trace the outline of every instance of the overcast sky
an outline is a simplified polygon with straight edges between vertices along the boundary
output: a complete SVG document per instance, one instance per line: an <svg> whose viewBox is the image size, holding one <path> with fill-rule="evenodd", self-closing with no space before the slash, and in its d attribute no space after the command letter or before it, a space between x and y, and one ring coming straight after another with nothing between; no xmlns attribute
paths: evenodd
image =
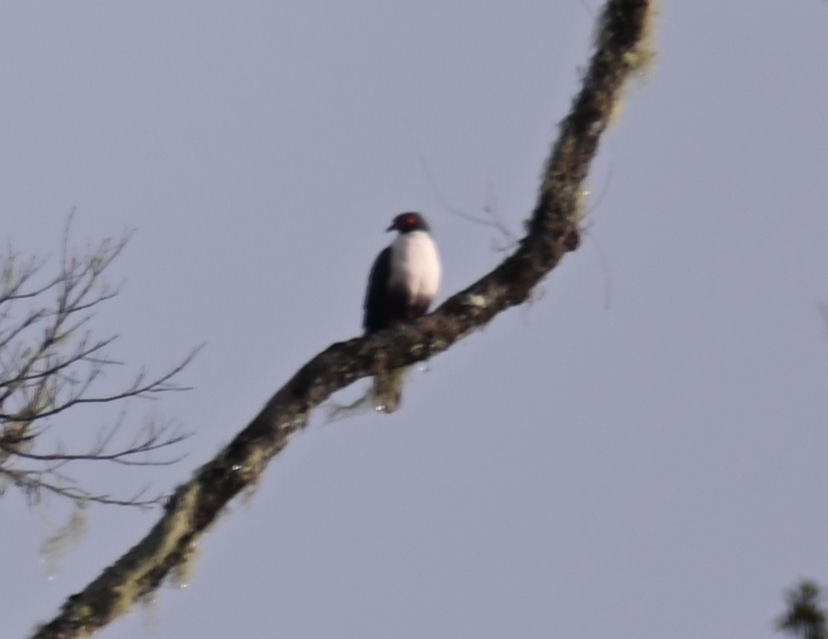
<svg viewBox="0 0 828 639"><path fill-rule="evenodd" d="M269 467L256 493L239 500L202 541L188 589L162 588L155 600L104 631L111 639L196 636L585 638L772 637L784 590L804 575L826 583L828 335L817 306L828 299L828 218L823 200L828 162L827 3L817 0L663 3L656 33L658 60L645 79L629 85L625 104L593 167L585 242L543 284L533 303L505 314L410 377L399 414L364 415L326 426L321 413ZM506 237L451 213L482 214L491 207L515 234L532 208L540 168L585 68L598 3L591 0L498 2L356 0L346 3L188 0L132 2L0 1L0 237L25 253L55 253L68 212L77 207L74 235L78 244L137 229L111 276L126 286L95 321L98 332L123 336L111 352L131 365L163 370L203 340L208 345L182 379L195 388L153 407L193 432L184 462L143 474L93 467L81 476L101 488L128 492L150 481L156 490L170 490L228 441L301 364L332 342L357 335L368 268L389 237L382 231L400 210L422 210L432 224L444 261L443 300L502 260ZM41 561L40 544L68 512L53 499L32 510L11 490L0 500L2 636L21 637L146 533L158 513L92 507L87 532L55 571ZM87 412L59 425L67 444L93 433L106 416Z"/></svg>

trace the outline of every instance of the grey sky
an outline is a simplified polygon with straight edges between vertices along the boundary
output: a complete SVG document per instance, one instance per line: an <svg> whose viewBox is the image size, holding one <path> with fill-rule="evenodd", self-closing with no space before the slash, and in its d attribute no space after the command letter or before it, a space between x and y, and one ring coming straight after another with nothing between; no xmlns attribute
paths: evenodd
<svg viewBox="0 0 828 639"><path fill-rule="evenodd" d="M823 561L828 515L822 505L827 482L828 337L816 304L828 298L824 181L828 162L826 2L663 2L656 37L658 61L644 81L630 86L624 111L604 142L590 182L593 191L584 246L550 276L533 304L506 314L411 377L401 412L389 417L368 415L327 426L318 417L271 466L255 495L239 502L203 541L190 589L163 589L156 604L110 627L111 638L254 635L300 637L770 637L784 589L802 575L828 581ZM593 2L292 2L4 2L0 3L0 203L4 233L21 251L54 252L68 211L77 206L77 242L138 230L115 275L127 278L123 294L99 317L100 332L124 335L114 354L161 370L204 339L209 345L184 377L196 390L169 398L157 408L196 432L184 463L152 472L156 489L171 487L226 442L299 365L330 343L357 334L366 276L394 213L422 209L433 226L444 259L443 299L496 263L498 235L450 214L445 203L475 215L491 204L516 233L532 207L540 165L577 86L598 4ZM44 516L60 522L64 509L54 503L29 513L19 495L11 491L1 499L3 636L20 637L145 533L156 514L93 508L88 532L51 581L37 563ZM94 468L85 476L129 489L125 477ZM86 423L66 423L67 440Z"/></svg>

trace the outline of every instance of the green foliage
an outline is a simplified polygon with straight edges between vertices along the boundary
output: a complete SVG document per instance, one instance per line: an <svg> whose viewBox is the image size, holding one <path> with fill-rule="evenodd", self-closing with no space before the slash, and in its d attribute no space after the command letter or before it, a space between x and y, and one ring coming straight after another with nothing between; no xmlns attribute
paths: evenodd
<svg viewBox="0 0 828 639"><path fill-rule="evenodd" d="M794 637L801 637L805 639L828 639L828 630L826 626L826 614L822 604L822 594L819 586L814 582L803 580L799 585L786 593L787 611L778 621L778 628Z"/></svg>

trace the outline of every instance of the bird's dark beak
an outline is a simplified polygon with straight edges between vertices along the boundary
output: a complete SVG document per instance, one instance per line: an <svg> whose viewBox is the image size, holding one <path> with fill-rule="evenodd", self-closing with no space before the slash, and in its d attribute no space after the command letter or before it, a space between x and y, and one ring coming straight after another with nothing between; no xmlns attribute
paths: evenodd
<svg viewBox="0 0 828 639"><path fill-rule="evenodd" d="M396 229L396 224L392 222L392 223L386 230L386 232L390 232Z"/></svg>

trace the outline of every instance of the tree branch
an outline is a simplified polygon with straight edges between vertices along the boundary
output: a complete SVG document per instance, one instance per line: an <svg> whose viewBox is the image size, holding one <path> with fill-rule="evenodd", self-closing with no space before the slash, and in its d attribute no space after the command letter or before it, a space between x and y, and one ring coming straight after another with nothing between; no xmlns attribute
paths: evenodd
<svg viewBox="0 0 828 639"><path fill-rule="evenodd" d="M65 468L78 461L105 461L119 465L159 465L174 463L172 459L152 461L147 454L179 443L183 436L163 426L148 422L136 431L131 444L115 447L110 444L123 425L123 416L114 426L104 429L105 435L90 450L64 453L60 440L49 449L43 434L52 427L57 419L85 404L114 404L133 398L154 399L159 393L186 389L175 383L177 376L198 352L198 348L166 372L151 376L142 369L127 384L108 388L101 382L105 372L122 363L106 355L117 336L98 338L89 327L99 307L118 294L118 288L107 285L105 275L127 245L132 233L127 231L118 239L104 239L79 252L70 247L72 219L71 213L64 230L57 274L37 283L49 259L31 258L23 261L10 247L0 258L0 494L8 486L18 487L31 501L38 498L38 489L76 501L145 506L150 503L161 503L161 498L136 502L90 491L76 485Z"/></svg>
<svg viewBox="0 0 828 639"><path fill-rule="evenodd" d="M625 80L649 61L647 34L653 8L648 0L609 0L599 25L596 47L581 90L561 127L560 136L544 169L538 202L516 251L476 283L451 297L436 311L408 325L334 344L310 360L270 399L258 415L212 460L199 469L191 481L179 486L166 505L164 514L147 536L107 569L81 592L70 597L55 618L35 631L34 639L62 639L88 637L131 608L143 596L155 589L173 568L185 561L201 533L215 520L230 500L245 488L257 482L268 462L287 445L290 436L307 424L311 411L336 391L361 378L430 358L484 325L502 311L526 301L533 287L557 264L566 252L577 249L579 242L578 224L583 190L582 185L601 136L620 101Z"/></svg>

